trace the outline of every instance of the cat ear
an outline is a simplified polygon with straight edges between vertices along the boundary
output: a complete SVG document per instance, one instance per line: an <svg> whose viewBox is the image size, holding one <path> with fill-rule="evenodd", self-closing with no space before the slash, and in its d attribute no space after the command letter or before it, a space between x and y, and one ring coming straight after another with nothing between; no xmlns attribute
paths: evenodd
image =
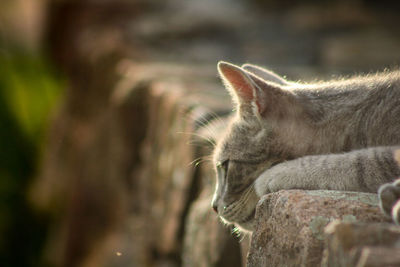
<svg viewBox="0 0 400 267"><path fill-rule="evenodd" d="M260 97L263 93L257 85L250 76L250 74L243 69L238 66L225 62L218 62L218 70L221 77L232 97L238 108L239 113L252 112L254 113L254 107L257 113L262 114L265 107Z"/></svg>
<svg viewBox="0 0 400 267"><path fill-rule="evenodd" d="M250 114L259 117L280 117L287 116L292 113L300 111L297 107L301 108L292 92L281 88L282 85L267 81L249 72L238 66L224 62L219 62L218 67L219 72L226 86L238 108L239 114L244 115Z"/></svg>
<svg viewBox="0 0 400 267"><path fill-rule="evenodd" d="M251 73L263 79L263 80L273 82L277 84L284 85L289 85L289 82L287 81L282 77L273 72L257 66L250 64L246 64L242 65L242 68Z"/></svg>

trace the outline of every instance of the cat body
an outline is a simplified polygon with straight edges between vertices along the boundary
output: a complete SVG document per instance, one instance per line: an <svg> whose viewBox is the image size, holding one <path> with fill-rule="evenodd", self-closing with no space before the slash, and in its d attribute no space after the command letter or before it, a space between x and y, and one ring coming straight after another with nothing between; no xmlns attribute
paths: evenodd
<svg viewBox="0 0 400 267"><path fill-rule="evenodd" d="M254 227L255 206L262 195L284 189L303 189L308 190L321 189L372 192L376 193L380 185L391 181L400 176L400 169L393 157L393 152L400 147L400 71L313 84L300 84L287 81L274 73L252 65L236 66L222 61L218 66L219 72L236 106L236 116L232 119L226 132L218 142L214 152L214 159L217 175L217 184L212 205L222 219L229 223L234 223L245 230L252 231Z"/></svg>

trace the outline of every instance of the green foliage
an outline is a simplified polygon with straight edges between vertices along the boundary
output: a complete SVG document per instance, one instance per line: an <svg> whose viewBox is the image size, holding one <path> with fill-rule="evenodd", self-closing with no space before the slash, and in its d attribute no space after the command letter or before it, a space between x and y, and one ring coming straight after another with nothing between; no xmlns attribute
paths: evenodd
<svg viewBox="0 0 400 267"><path fill-rule="evenodd" d="M24 52L15 51L13 52L0 51L0 89L8 108L22 131L30 141L35 143L42 138L43 131L46 126L49 113L59 97L60 93L60 81L48 62L42 56L34 55Z"/></svg>
<svg viewBox="0 0 400 267"><path fill-rule="evenodd" d="M40 259L46 231L46 220L33 212L27 199L27 191L37 169L44 140L44 134L48 125L50 112L58 102L63 82L56 74L49 63L43 56L35 55L16 49L9 49L0 47L0 237L0 261L2 266L40 266Z"/></svg>

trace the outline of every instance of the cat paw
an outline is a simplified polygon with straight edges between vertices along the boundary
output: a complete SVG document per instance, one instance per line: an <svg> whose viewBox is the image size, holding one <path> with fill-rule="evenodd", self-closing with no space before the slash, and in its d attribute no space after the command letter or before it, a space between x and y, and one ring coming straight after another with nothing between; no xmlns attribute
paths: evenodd
<svg viewBox="0 0 400 267"><path fill-rule="evenodd" d="M378 194L380 202L380 207L381 209L387 216L392 217L393 221L397 224L400 224L400 179L398 179L391 183L385 184L380 187L378 191Z"/></svg>

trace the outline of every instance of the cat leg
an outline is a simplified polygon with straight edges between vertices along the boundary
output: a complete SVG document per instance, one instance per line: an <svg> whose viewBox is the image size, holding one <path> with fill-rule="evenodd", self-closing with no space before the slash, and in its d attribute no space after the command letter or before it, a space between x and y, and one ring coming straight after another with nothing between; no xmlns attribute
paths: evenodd
<svg viewBox="0 0 400 267"><path fill-rule="evenodd" d="M275 192L284 189L293 189L316 190L322 189L329 190L354 191L376 193L379 187L385 183L392 182L395 177L400 177L400 169L393 156L394 152L399 147L375 147L339 154L332 154L307 156L278 164L271 168L266 170L256 179L255 184L256 193L260 196L271 192Z"/></svg>
<svg viewBox="0 0 400 267"><path fill-rule="evenodd" d="M392 183L385 184L380 187L378 191L378 192L380 203L381 210L388 216L392 217L393 221L397 224L400 224L400 179L398 179Z"/></svg>

